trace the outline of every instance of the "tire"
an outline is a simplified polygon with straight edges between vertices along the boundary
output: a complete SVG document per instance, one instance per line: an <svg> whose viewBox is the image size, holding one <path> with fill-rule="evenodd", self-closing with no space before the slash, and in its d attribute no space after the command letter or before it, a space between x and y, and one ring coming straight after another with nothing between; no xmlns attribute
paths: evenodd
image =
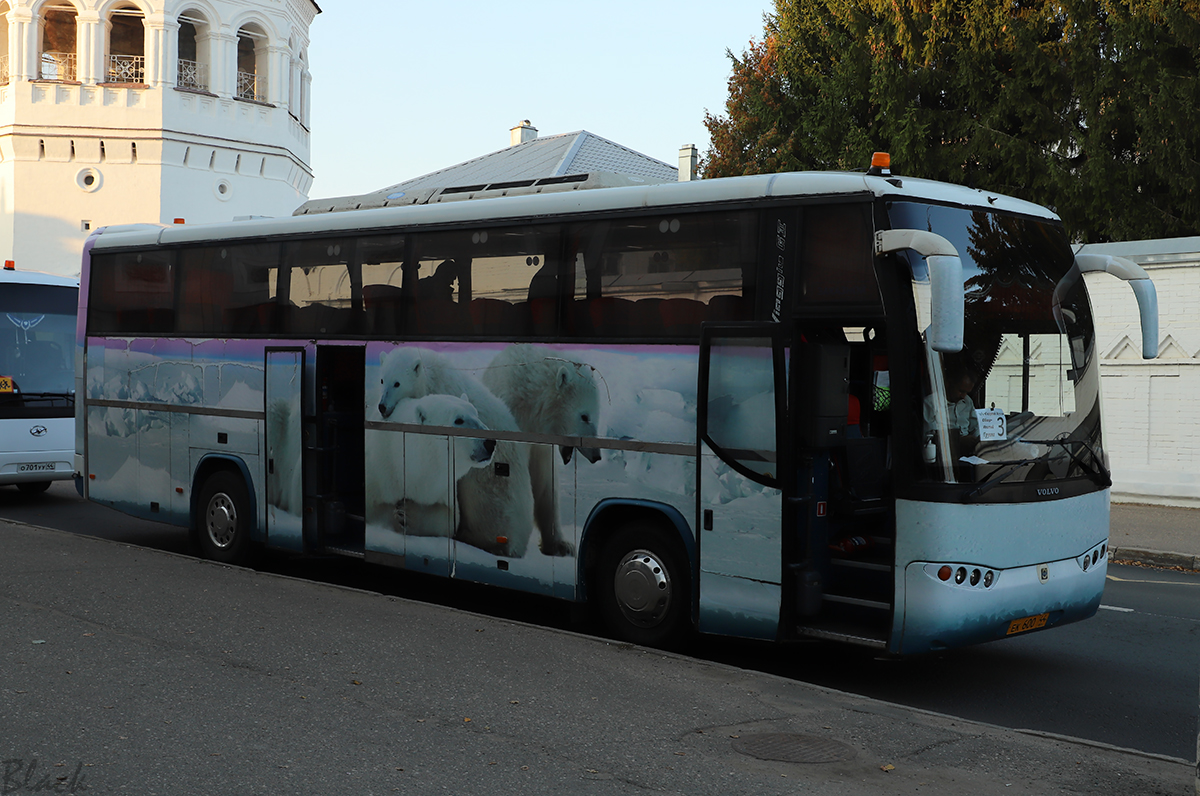
<svg viewBox="0 0 1200 796"><path fill-rule="evenodd" d="M21 482L17 484L17 488L21 493L29 495L41 494L48 490L51 485L51 481L39 481L35 482Z"/></svg>
<svg viewBox="0 0 1200 796"><path fill-rule="evenodd" d="M650 647L671 648L682 642L689 628L690 604L690 572L682 545L665 533L659 526L645 522L633 522L618 529L602 548L596 573L600 613L605 625L613 636L627 642Z"/></svg>
<svg viewBox="0 0 1200 796"><path fill-rule="evenodd" d="M224 470L211 474L204 483L197 506L196 522L201 553L204 558L222 563L243 565L249 562L251 550L250 535L254 522L251 514L249 493L242 478L230 471Z"/></svg>

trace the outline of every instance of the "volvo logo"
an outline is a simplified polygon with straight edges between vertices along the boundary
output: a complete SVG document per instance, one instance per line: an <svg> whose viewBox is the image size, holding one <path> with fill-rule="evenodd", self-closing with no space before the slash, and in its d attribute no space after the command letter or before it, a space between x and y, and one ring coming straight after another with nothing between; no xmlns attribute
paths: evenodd
<svg viewBox="0 0 1200 796"><path fill-rule="evenodd" d="M1052 487L1048 488L1039 488L1035 491L1041 496L1051 496L1059 494L1060 490L1058 487Z"/></svg>
<svg viewBox="0 0 1200 796"><path fill-rule="evenodd" d="M48 429L43 425L36 425L30 428L30 434L35 437L42 437L48 433Z"/></svg>

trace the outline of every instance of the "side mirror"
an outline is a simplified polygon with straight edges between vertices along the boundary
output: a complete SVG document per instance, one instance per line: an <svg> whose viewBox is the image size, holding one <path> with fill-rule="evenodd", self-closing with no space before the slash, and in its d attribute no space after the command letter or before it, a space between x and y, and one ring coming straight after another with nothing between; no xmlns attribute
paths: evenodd
<svg viewBox="0 0 1200 796"><path fill-rule="evenodd" d="M942 236L923 230L902 229L878 231L875 237L875 254L910 249L925 257L930 275L931 320L926 339L933 350L943 353L955 353L961 351L963 346L965 307L965 294L961 258L953 245Z"/></svg>
<svg viewBox="0 0 1200 796"><path fill-rule="evenodd" d="M1089 254L1078 254L1075 258L1075 265L1079 273L1104 272L1127 282L1133 290L1139 309L1142 338L1142 355L1144 359L1153 359L1157 357L1158 349L1158 310L1156 288L1145 270L1128 259L1109 255Z"/></svg>

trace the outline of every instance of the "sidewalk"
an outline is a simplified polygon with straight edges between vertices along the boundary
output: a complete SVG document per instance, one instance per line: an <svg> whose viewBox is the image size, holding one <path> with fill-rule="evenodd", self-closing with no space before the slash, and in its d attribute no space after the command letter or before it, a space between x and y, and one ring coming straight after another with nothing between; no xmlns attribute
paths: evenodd
<svg viewBox="0 0 1200 796"><path fill-rule="evenodd" d="M1196 793L1191 763L1066 738L1009 730L867 699L766 675L582 636L374 594L232 568L175 555L0 521L4 555L0 559L0 714L3 793L68 792L159 794L415 794L452 792L499 794L892 794Z"/></svg>
<svg viewBox="0 0 1200 796"><path fill-rule="evenodd" d="M1200 570L1200 509L1168 507L1154 505L1113 503L1111 507L1110 538L1110 559L1124 560L1156 566Z"/></svg>

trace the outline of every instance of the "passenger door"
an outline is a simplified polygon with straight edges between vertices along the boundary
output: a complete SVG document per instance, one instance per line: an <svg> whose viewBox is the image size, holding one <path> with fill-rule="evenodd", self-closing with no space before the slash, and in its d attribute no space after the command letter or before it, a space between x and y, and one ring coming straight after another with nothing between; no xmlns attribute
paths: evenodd
<svg viewBox="0 0 1200 796"><path fill-rule="evenodd" d="M782 335L777 324L704 327L701 341L698 399L699 448L698 487L699 630L743 637L773 639L778 635L782 594L783 533L782 516L787 450L780 445L785 419L786 376Z"/></svg>
<svg viewBox="0 0 1200 796"><path fill-rule="evenodd" d="M267 544L271 547L303 552L303 496L302 388L304 369L304 349L272 349L265 353L265 382L266 510Z"/></svg>

